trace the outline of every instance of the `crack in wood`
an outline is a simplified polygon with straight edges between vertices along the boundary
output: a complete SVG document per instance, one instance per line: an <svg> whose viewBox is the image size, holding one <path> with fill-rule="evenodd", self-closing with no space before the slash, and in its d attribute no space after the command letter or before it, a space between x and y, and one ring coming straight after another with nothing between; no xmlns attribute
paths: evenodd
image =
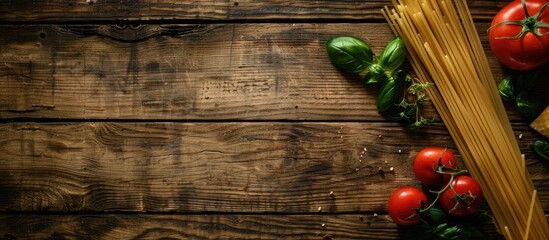
<svg viewBox="0 0 549 240"><path fill-rule="evenodd" d="M68 25L60 28L63 32L73 34L84 36L99 36L106 37L113 40L121 42L141 42L151 38L162 36L167 36L180 37L195 34L201 34L210 31L216 27L212 25L194 24L181 24L159 25L124 24L118 24L114 25Z"/></svg>

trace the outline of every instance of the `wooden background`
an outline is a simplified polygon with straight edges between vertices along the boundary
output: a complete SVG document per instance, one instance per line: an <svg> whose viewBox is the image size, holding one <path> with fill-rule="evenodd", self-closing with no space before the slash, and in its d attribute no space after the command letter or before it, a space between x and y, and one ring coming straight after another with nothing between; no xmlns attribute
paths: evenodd
<svg viewBox="0 0 549 240"><path fill-rule="evenodd" d="M338 72L329 62L324 50L325 41L336 35L353 35L365 39L377 54L393 36L379 11L391 1L286 1L88 0L0 1L0 239L356 239L399 239L406 230L392 223L386 212L386 202L392 190L403 185L419 186L411 167L415 154L426 145L444 145L456 151L448 132L440 121L420 133L408 133L401 124L384 121L375 109L376 90L363 85L359 78ZM549 210L549 167L531 151L530 145L538 137L512 107L508 107L515 131L545 210ZM469 3L497 79L502 79L509 71L501 67L488 50L486 33L490 20L506 2L474 0ZM499 238L494 226L488 222L482 227L491 239ZM549 81L541 81L538 91L546 94L549 90ZM436 111L427 103L429 116L436 116Z"/></svg>

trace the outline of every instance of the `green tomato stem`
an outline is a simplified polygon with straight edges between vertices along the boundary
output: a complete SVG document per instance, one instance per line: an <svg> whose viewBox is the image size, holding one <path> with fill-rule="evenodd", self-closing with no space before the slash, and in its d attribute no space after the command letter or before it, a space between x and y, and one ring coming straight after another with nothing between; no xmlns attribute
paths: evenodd
<svg viewBox="0 0 549 240"><path fill-rule="evenodd" d="M443 192L444 192L448 189L452 190L456 196L458 196L457 192L453 189L452 183L455 177L456 176L468 173L468 171L466 170L462 170L454 172L446 172L439 170L435 171L440 174L450 175L450 179L446 186L440 190L438 191L434 191L430 190L429 192L436 194L435 198L431 204L425 208L419 209L418 211L420 214L429 211L438 201Z"/></svg>
<svg viewBox="0 0 549 240"><path fill-rule="evenodd" d="M497 26L509 24L514 25L522 25L522 29L516 36L499 37L495 39L518 39L522 37L526 32L531 32L539 37L549 34L547 33L540 33L539 28L549 28L548 24L542 22L538 19L541 15L549 5L549 3L544 4L536 14L532 16L528 13L526 4L525 0L522 0L522 4L524 11L525 15L524 19L520 20L515 20L503 21L496 24L487 29L489 31Z"/></svg>
<svg viewBox="0 0 549 240"><path fill-rule="evenodd" d="M530 16L528 12L526 4L526 0L522 0L521 3L525 13L525 17L526 19L530 18Z"/></svg>

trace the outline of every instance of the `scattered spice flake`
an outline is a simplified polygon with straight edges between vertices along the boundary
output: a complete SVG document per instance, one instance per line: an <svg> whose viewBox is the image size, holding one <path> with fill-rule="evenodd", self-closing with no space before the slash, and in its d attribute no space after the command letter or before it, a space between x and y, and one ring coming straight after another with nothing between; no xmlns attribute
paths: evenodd
<svg viewBox="0 0 549 240"><path fill-rule="evenodd" d="M362 158L364 157L366 152L367 152L367 149L368 148L364 147L360 154L360 157L359 162L362 163Z"/></svg>

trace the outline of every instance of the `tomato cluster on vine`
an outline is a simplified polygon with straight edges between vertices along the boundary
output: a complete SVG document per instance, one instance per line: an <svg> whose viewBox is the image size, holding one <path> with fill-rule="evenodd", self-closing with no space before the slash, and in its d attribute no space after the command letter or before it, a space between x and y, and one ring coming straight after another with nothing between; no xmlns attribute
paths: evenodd
<svg viewBox="0 0 549 240"><path fill-rule="evenodd" d="M389 215L396 224L403 225L413 225L421 222L430 209L438 204L448 214L461 217L470 215L476 212L482 207L484 200L484 196L479 183L475 179L468 175L466 170L458 170L457 163L454 155L447 147L429 146L422 149L415 158L413 167L416 177L423 185L429 189L429 193L434 194L434 199L430 203L424 191L414 186L402 186L395 190L389 198L387 207Z"/></svg>

